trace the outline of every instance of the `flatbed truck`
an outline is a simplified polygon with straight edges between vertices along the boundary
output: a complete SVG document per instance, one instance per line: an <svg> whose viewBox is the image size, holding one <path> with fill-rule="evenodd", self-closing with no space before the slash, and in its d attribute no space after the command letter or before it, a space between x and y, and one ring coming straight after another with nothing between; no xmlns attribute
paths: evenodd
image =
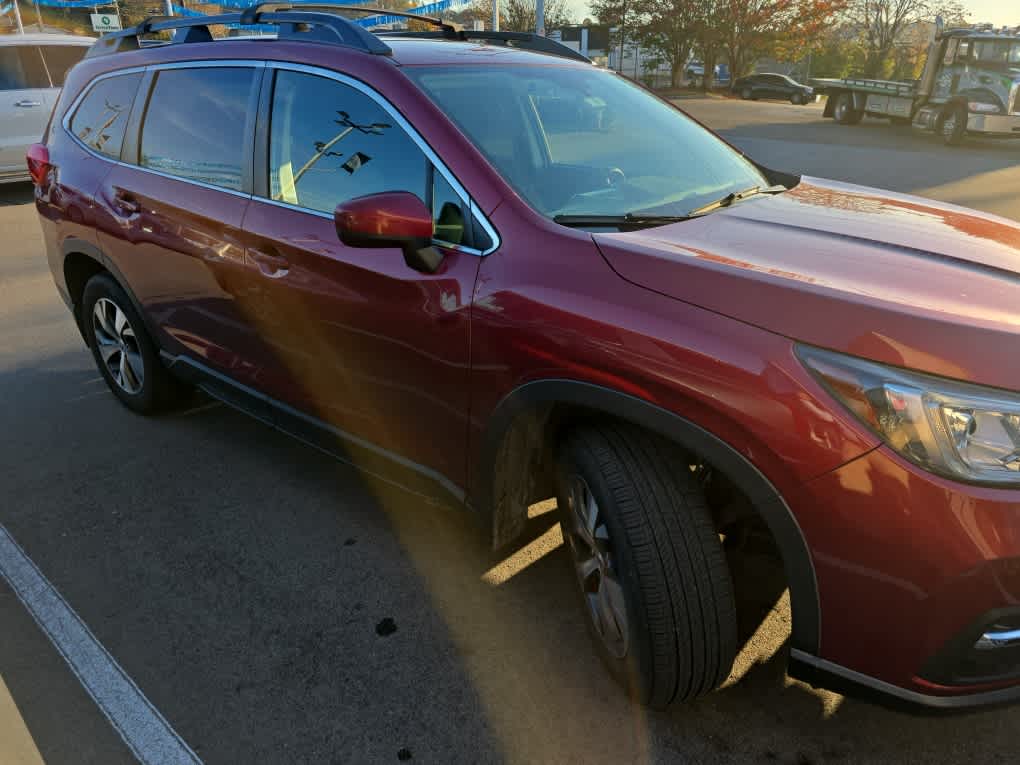
<svg viewBox="0 0 1020 765"><path fill-rule="evenodd" d="M915 129L936 133L948 145L958 145L967 135L1020 139L1020 27L995 29L988 25L944 30L939 19L920 79L908 82L853 78L812 80L815 93L828 96L823 115L845 125L858 124L865 115L888 118L896 124L911 124Z"/></svg>

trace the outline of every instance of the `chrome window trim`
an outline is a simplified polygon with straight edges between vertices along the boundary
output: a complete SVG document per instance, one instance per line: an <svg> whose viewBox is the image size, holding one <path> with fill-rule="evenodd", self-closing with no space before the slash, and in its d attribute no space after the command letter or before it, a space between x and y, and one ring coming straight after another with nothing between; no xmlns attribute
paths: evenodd
<svg viewBox="0 0 1020 765"><path fill-rule="evenodd" d="M128 163L118 160L110 160L117 166L141 171L171 180L187 183L199 187L224 193L249 200L252 199L252 195L245 192L197 180L171 174L149 167Z"/></svg>
<svg viewBox="0 0 1020 765"><path fill-rule="evenodd" d="M104 73L93 78L67 109L61 121L62 129L78 146L91 155L112 164L252 200L256 200L280 207L332 220L332 214L196 180L174 175L137 164L128 163L101 153L81 141L70 128L70 122L83 100L99 82L116 76L172 69L244 67L258 69L269 68L298 72L330 79L353 88L371 99L390 115L426 156L468 208L469 213L485 231L491 242L489 249L481 250L433 239L437 246L483 257L497 250L502 243L499 235L486 216L456 177L445 165L427 142L393 105L379 93L361 81L333 70L297 63L248 59L223 59L219 60L196 60L128 67Z"/></svg>
<svg viewBox="0 0 1020 765"><path fill-rule="evenodd" d="M443 242L439 240L432 240L439 246L481 256L485 256L495 251L502 244L499 235L460 182L445 165L427 142L393 105L379 93L361 81L333 70L302 64L271 60L264 63L272 69L298 72L333 80L350 87L367 96L391 116L418 147L468 208L469 212L478 222L489 237L492 244L485 251ZM331 214L258 196L253 198L300 211L332 218Z"/></svg>
<svg viewBox="0 0 1020 765"><path fill-rule="evenodd" d="M128 163L101 153L81 141L70 128L70 123L80 104L99 82L117 76L170 69L201 68L243 68L264 69L267 63L261 60L227 59L211 61L191 61L130 67L107 72L92 79L67 109L61 123L64 132L82 149L93 156L117 166L152 174L161 177L181 182L251 200L252 194L237 190L171 174L138 164Z"/></svg>

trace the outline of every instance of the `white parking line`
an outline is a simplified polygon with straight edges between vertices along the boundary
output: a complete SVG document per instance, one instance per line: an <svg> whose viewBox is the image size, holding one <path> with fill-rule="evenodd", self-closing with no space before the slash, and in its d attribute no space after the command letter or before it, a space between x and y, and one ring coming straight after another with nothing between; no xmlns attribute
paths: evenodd
<svg viewBox="0 0 1020 765"><path fill-rule="evenodd" d="M69 665L72 671L139 761L147 765L202 765L199 758L147 699L5 529L0 524L0 571L20 600Z"/></svg>

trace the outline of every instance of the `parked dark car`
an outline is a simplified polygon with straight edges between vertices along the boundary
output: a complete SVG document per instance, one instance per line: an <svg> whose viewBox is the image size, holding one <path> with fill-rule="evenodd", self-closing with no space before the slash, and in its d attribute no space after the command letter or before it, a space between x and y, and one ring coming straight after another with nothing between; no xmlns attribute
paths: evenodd
<svg viewBox="0 0 1020 765"><path fill-rule="evenodd" d="M742 565L744 540L769 536L783 557L792 608L790 672L812 683L946 709L1020 699L1020 355L1008 351L1020 338L1020 226L1001 218L914 197L777 172L758 165L663 99L543 38L467 32L435 20L436 32L374 35L330 12L254 11L217 18L216 24L278 24L280 37L213 41L199 19L176 19L103 37L69 75L46 138L28 156L52 276L112 393L127 407L145 415L174 407L194 386L416 494L470 509L493 546L504 547L525 531L529 505L554 496L595 650L634 699L656 705L693 698L726 680L737 648L737 617L730 565ZM182 27L172 44L138 49L138 33Z"/></svg>
<svg viewBox="0 0 1020 765"><path fill-rule="evenodd" d="M761 73L738 79L732 84L732 90L740 95L744 100L775 99L787 100L796 105L804 104L814 100L814 93L811 87L797 82L786 75L767 73Z"/></svg>

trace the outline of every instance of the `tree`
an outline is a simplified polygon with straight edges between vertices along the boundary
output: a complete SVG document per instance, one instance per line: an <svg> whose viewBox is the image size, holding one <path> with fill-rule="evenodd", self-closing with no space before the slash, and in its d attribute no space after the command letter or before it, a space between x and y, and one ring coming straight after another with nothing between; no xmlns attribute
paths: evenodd
<svg viewBox="0 0 1020 765"><path fill-rule="evenodd" d="M847 20L859 30L867 55L865 75L871 77L880 76L884 73L895 46L901 43L908 31L915 25L924 21L933 21L938 14L952 20L965 19L968 13L957 0L851 0L846 11Z"/></svg>
<svg viewBox="0 0 1020 765"><path fill-rule="evenodd" d="M723 46L734 78L746 75L752 70L756 60L766 55L797 60L819 46L825 29L831 26L837 15L845 6L847 0L726 0L721 2L718 22Z"/></svg>
<svg viewBox="0 0 1020 765"><path fill-rule="evenodd" d="M537 25L536 0L500 0L500 26L502 30L510 31L535 32ZM544 16L546 30L572 25L573 15L566 0L545 0ZM477 0L464 11L465 19L478 19L488 22L492 17L492 0Z"/></svg>
<svg viewBox="0 0 1020 765"><path fill-rule="evenodd" d="M636 42L647 53L650 60L657 60L668 65L671 71L671 81L673 88L678 86L693 46L697 39L705 3L682 0L592 0L592 10L602 22L623 29L627 40ZM614 44L619 45L620 41L618 36Z"/></svg>

